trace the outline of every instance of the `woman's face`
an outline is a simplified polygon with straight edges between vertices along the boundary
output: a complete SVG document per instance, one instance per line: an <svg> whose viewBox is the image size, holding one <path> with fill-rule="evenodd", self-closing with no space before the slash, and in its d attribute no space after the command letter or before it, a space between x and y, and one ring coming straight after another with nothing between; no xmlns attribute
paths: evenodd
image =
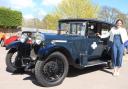
<svg viewBox="0 0 128 89"><path fill-rule="evenodd" d="M118 21L116 24L117 27L122 27L123 24L122 21Z"/></svg>

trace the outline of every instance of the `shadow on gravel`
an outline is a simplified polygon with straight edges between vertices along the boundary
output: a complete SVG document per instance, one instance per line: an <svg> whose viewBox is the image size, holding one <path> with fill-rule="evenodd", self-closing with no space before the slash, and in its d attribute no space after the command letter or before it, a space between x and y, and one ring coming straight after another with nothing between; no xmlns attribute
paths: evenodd
<svg viewBox="0 0 128 89"><path fill-rule="evenodd" d="M69 71L67 77L68 78L76 77L80 75L87 74L93 72L98 71L99 70L107 73L112 74L111 72L104 67L104 65L100 65L96 66L88 67L84 69L79 69L72 67L69 68ZM42 87L37 81L34 74L32 72L28 72L20 71L21 72L18 71L14 73L11 74L14 75L21 75L26 74L30 76L24 78L23 80L28 80L32 82L34 84L40 87ZM86 76L87 75L85 75L85 76Z"/></svg>
<svg viewBox="0 0 128 89"><path fill-rule="evenodd" d="M20 75L25 73L26 72L22 70L16 71L12 73L13 72L7 69L9 68L6 68L7 73L8 72L13 74L11 75Z"/></svg>
<svg viewBox="0 0 128 89"><path fill-rule="evenodd" d="M81 75L86 74L97 71L98 70L103 70L104 69L104 65L100 65L96 66L88 67L84 69L79 69L72 67L70 67L68 74L67 78L68 77L75 77Z"/></svg>
<svg viewBox="0 0 128 89"><path fill-rule="evenodd" d="M40 87L42 87L37 81L34 74L32 72L28 72L24 74L28 74L29 76L24 78L23 80L29 80L34 84Z"/></svg>
<svg viewBox="0 0 128 89"><path fill-rule="evenodd" d="M34 84L38 86L42 87L36 80L34 73L30 72L26 72L21 70L22 71L16 71L13 73L12 72L7 69L9 68L6 68L6 71L13 74L10 74L13 75L22 75L26 74L30 76L24 78L23 80L28 80L32 82Z"/></svg>
<svg viewBox="0 0 128 89"><path fill-rule="evenodd" d="M110 70L109 72L110 68L109 70L105 69L101 69L101 71L105 72L112 75L113 74Z"/></svg>

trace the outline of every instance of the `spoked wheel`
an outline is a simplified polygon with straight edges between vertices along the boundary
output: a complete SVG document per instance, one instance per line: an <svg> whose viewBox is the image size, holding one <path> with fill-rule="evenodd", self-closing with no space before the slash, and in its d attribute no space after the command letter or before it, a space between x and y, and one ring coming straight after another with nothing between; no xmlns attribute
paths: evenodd
<svg viewBox="0 0 128 89"><path fill-rule="evenodd" d="M8 51L10 52L7 53L6 59L7 71L14 73L15 72L22 71L23 69L23 67L21 67L21 61L22 60L18 59L17 50L16 49L12 49Z"/></svg>
<svg viewBox="0 0 128 89"><path fill-rule="evenodd" d="M43 86L44 86L48 87L57 85L61 83L62 83L62 82L67 75L68 71L68 62L66 58L62 53L58 52L55 52L50 55L49 56L45 61L40 61L42 60L37 61L35 68L35 75L38 82Z"/></svg>

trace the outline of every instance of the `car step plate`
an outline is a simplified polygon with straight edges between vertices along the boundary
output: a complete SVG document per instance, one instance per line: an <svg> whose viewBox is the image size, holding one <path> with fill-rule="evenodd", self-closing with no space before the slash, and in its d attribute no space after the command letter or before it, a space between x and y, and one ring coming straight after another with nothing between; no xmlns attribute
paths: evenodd
<svg viewBox="0 0 128 89"><path fill-rule="evenodd" d="M94 61L89 61L87 65L83 67L88 67L92 66L99 65L107 64L108 63L100 60L92 60Z"/></svg>

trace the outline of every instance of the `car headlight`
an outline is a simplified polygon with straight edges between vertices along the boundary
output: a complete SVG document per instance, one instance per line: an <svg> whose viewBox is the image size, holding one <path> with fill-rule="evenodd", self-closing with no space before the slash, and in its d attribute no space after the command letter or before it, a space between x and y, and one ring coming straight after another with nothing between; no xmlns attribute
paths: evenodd
<svg viewBox="0 0 128 89"><path fill-rule="evenodd" d="M41 44L42 41L37 39L36 40L36 44L39 44L37 45Z"/></svg>
<svg viewBox="0 0 128 89"><path fill-rule="evenodd" d="M21 35L20 39L19 40L23 43L26 41L27 37L26 35Z"/></svg>
<svg viewBox="0 0 128 89"><path fill-rule="evenodd" d="M43 42L45 39L44 34L38 33L36 36L36 41L35 39L36 44L40 45L42 41Z"/></svg>

